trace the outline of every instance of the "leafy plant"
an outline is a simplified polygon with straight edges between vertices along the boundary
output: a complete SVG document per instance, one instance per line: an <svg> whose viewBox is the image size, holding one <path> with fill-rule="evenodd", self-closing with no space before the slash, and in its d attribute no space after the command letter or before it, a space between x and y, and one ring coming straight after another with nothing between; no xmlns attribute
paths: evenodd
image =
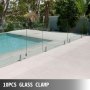
<svg viewBox="0 0 90 90"><path fill-rule="evenodd" d="M6 27L5 32L11 31L15 29L14 28L13 22L12 24L11 22L7 24L7 29Z"/></svg>
<svg viewBox="0 0 90 90"><path fill-rule="evenodd" d="M3 12L3 8L4 9L2 4L0 4L0 14L4 13Z"/></svg>
<svg viewBox="0 0 90 90"><path fill-rule="evenodd" d="M85 2L85 0L76 0L76 4L81 15L85 15L86 10L87 8Z"/></svg>
<svg viewBox="0 0 90 90"><path fill-rule="evenodd" d="M60 31L62 31L66 32L67 30L67 28L71 28L75 26L77 21L79 18L80 14L77 6L74 0L59 0L61 1L57 1L56 6L56 13L60 15L59 16L57 24L59 28Z"/></svg>

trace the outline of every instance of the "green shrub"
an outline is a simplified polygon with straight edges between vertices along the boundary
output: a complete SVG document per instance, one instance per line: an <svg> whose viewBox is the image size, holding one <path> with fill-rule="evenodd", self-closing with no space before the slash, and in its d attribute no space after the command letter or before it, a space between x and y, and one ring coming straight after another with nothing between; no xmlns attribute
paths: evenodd
<svg viewBox="0 0 90 90"><path fill-rule="evenodd" d="M21 15L22 16L18 15L17 16L13 15L9 15L7 16L6 17L6 21L9 22L7 21L18 22L22 22L26 21L26 18L25 17Z"/></svg>
<svg viewBox="0 0 90 90"><path fill-rule="evenodd" d="M4 9L2 4L0 4L0 14L4 13L3 12L3 8Z"/></svg>
<svg viewBox="0 0 90 90"><path fill-rule="evenodd" d="M13 23L9 22L11 23L8 23L6 28L5 31L6 32L14 30L14 27Z"/></svg>
<svg viewBox="0 0 90 90"><path fill-rule="evenodd" d="M58 22L57 23L60 31L65 31L66 33L68 27L69 29L75 27L76 23L78 20L80 15L78 14L80 14L77 6L74 0L59 0L61 1L57 1L56 5L57 3L56 7L56 11L58 15L59 14Z"/></svg>
<svg viewBox="0 0 90 90"><path fill-rule="evenodd" d="M22 22L26 21L26 18L24 16L20 15L19 15L15 17L17 21Z"/></svg>
<svg viewBox="0 0 90 90"><path fill-rule="evenodd" d="M33 28L41 30L39 29L41 29L45 26L44 25L43 23L34 22L32 25Z"/></svg>
<svg viewBox="0 0 90 90"><path fill-rule="evenodd" d="M23 27L22 23L20 22L15 22L14 24L13 22L14 28L14 29L19 30L17 29L22 29Z"/></svg>

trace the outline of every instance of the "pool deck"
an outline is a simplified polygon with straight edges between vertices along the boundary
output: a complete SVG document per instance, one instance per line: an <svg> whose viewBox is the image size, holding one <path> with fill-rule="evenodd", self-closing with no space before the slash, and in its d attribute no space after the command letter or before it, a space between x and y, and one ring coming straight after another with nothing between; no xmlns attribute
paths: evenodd
<svg viewBox="0 0 90 90"><path fill-rule="evenodd" d="M82 38L67 44L53 49L38 55L32 57L24 60L23 61L19 61L15 63L5 67L1 68L0 69L0 79L85 79L90 78L90 36L86 36Z"/></svg>
<svg viewBox="0 0 90 90"><path fill-rule="evenodd" d="M9 33L13 34L26 36L26 30L27 32L27 36L29 37L40 38L40 40L43 36L43 39L51 40L56 41L60 41L67 40L67 33L59 32L61 33L57 32L51 32L47 31L33 30L27 29L23 29L21 30L17 30L9 32ZM69 33L68 38L76 38L77 37L78 38L79 37L80 39L81 35L73 33Z"/></svg>
<svg viewBox="0 0 90 90"><path fill-rule="evenodd" d="M38 45L31 47L33 48L29 47L28 47L27 51L28 53L28 57L30 57L37 54L41 53L46 50L45 49L47 46L47 50L49 50L55 48L55 47L63 45L65 43L67 43L67 33L60 32L56 32L44 31L43 32L39 30L24 29L20 30L17 30L8 32L8 33L18 35L26 36L26 30L27 32L27 36L30 37L42 39L42 37L44 41L44 39L47 40L51 40L47 43L42 43L42 42ZM22 58L26 58L25 53L26 55L26 48L21 49L23 50L19 50L11 52L6 53L2 55L1 53L0 56L0 67L8 65L10 63L16 62L20 57L21 54ZM69 33L68 36L68 38L72 41L76 39L82 38L81 37L81 35L73 33Z"/></svg>

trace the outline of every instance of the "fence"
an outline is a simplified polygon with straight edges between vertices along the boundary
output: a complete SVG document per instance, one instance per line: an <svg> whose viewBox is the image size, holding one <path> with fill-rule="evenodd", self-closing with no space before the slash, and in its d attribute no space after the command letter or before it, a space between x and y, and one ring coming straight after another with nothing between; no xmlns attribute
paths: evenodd
<svg viewBox="0 0 90 90"><path fill-rule="evenodd" d="M49 23L50 28L48 29L45 28L43 23L38 23L40 22L35 23L34 22L32 26L28 26L26 22L18 22L20 23L16 22L18 23L13 23L9 25L9 28L10 30L7 30L7 31L0 34L0 67L1 67L14 63L18 61L25 60L25 59L37 54L41 53L46 52L51 49L55 48L59 46L64 45L80 38L81 38L87 34L83 34L83 30L79 28L77 33L73 30L69 31L68 30L67 28L67 32L59 32L61 31L57 32L55 30L56 26L53 25L57 25L56 24L52 24L52 25ZM56 23L56 20L58 19L54 19L54 21L50 21L48 22L52 22ZM51 26L54 26L51 28L54 30L50 30ZM10 31L12 28L13 28L13 31ZM5 27L4 25L4 29L6 29ZM23 25L26 24L25 26ZM13 24L13 27L12 26Z"/></svg>

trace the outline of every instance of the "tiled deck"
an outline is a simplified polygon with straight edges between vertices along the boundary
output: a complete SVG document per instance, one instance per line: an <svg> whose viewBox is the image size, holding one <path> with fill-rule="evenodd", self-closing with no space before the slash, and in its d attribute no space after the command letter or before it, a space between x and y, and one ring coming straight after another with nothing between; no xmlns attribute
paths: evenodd
<svg viewBox="0 0 90 90"><path fill-rule="evenodd" d="M49 51L32 57L22 61L19 61L11 65L1 68L0 69L0 79L83 79L90 78L90 38L89 36L85 36L87 37L84 37L80 39L70 43L56 48Z"/></svg>

